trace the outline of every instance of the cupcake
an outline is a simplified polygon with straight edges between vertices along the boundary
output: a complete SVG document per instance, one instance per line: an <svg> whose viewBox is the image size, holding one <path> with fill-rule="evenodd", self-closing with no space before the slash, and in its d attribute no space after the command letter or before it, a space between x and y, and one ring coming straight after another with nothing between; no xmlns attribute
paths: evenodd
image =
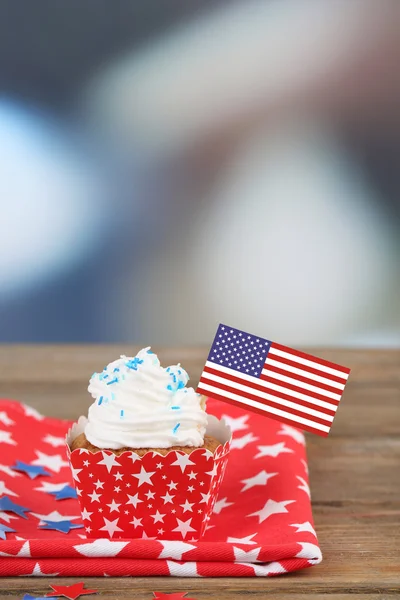
<svg viewBox="0 0 400 600"><path fill-rule="evenodd" d="M88 537L179 539L197 540L203 533L215 503L227 461L231 434L226 424L206 413L205 399L188 386L189 376L179 364L163 368L156 355L146 347L134 357L123 356L111 363L100 373L94 373L90 380L88 390L94 400L89 409L88 418L81 417L67 434L67 450Z"/></svg>

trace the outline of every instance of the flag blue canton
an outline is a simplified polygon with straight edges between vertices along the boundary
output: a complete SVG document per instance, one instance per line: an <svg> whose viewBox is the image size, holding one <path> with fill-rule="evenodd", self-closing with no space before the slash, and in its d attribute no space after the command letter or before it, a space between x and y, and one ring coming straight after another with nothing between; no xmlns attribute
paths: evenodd
<svg viewBox="0 0 400 600"><path fill-rule="evenodd" d="M271 345L271 341L247 333L237 329L220 324L215 337L208 357L208 361L239 372L259 378Z"/></svg>

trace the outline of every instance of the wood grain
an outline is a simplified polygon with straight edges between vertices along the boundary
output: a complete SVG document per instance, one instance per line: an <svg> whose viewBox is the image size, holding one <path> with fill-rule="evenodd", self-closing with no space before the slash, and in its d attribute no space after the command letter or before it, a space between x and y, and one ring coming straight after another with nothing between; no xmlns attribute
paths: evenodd
<svg viewBox="0 0 400 600"><path fill-rule="evenodd" d="M314 516L324 559L321 565L304 571L277 578L209 579L137 578L89 579L90 586L98 589L103 600L150 600L153 591L190 591L189 598L226 600L232 598L259 600L269 597L284 600L307 596L317 600L329 597L335 600L348 600L356 594L364 600L385 599L400 593L400 350L328 350L313 348L306 351L350 367L353 371L329 438L307 435L308 449ZM0 396L25 401L47 415L73 419L85 412L90 402L86 389L89 376L120 354L133 354L138 348L126 346L2 346L0 350ZM154 348L164 363L182 362L196 384L207 355L207 348ZM0 579L0 600L22 598L25 593L42 596L49 591L47 579L31 578ZM75 579L59 579L70 585Z"/></svg>

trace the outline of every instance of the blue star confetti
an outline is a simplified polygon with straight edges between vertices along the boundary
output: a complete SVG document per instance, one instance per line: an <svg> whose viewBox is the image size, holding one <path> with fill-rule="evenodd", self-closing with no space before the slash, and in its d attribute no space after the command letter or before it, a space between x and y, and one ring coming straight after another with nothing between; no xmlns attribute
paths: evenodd
<svg viewBox="0 0 400 600"><path fill-rule="evenodd" d="M9 498L9 497L5 496L0 499L0 511L7 511L12 512L25 519L29 518L25 514L26 511L30 511L30 509L21 506L15 503Z"/></svg>
<svg viewBox="0 0 400 600"><path fill-rule="evenodd" d="M42 525L38 528L48 530L54 530L58 531L62 533L69 533L70 530L75 529L83 528L83 523L82 525L73 523L67 520L61 521L52 521L44 520L45 525Z"/></svg>
<svg viewBox="0 0 400 600"><path fill-rule="evenodd" d="M77 494L75 489L72 487L68 485L67 485L58 491L49 492L50 494L54 496L56 500L70 499L74 499L77 498Z"/></svg>
<svg viewBox="0 0 400 600"><path fill-rule="evenodd" d="M51 476L51 474L42 467L40 466L29 465L29 464L17 460L15 465L10 468L13 470L26 473L30 478L30 479L34 479L39 476L43 475L44 476Z"/></svg>
<svg viewBox="0 0 400 600"><path fill-rule="evenodd" d="M7 526L0 523L0 539L6 540L6 533L9 532L15 532L15 530Z"/></svg>

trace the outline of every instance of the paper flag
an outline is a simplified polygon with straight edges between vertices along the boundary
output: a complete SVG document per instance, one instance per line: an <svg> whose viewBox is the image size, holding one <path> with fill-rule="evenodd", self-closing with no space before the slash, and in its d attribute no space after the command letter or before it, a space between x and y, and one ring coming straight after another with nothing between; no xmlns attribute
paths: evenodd
<svg viewBox="0 0 400 600"><path fill-rule="evenodd" d="M221 324L218 328L196 392L250 410L292 426L326 437L329 432L350 373L350 369L276 343L261 337Z"/></svg>

